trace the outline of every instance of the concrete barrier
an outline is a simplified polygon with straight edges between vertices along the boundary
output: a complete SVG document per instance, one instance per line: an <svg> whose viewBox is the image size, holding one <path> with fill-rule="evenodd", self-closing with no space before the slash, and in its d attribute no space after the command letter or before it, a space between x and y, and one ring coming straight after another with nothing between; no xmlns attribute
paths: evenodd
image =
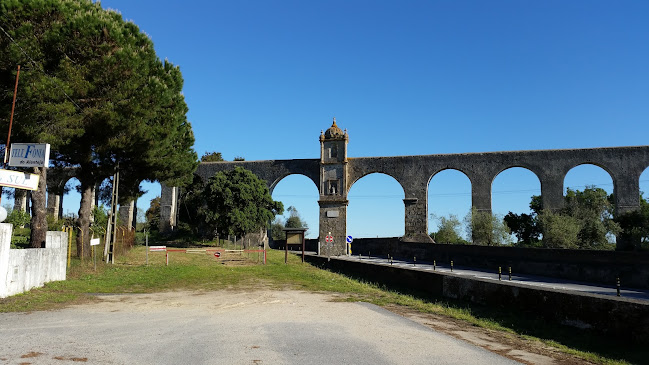
<svg viewBox="0 0 649 365"><path fill-rule="evenodd" d="M46 248L11 249L12 224L0 223L0 298L18 294L43 285L49 281L66 280L67 236L66 232L46 232Z"/></svg>
<svg viewBox="0 0 649 365"><path fill-rule="evenodd" d="M348 260L310 255L305 260L316 265L335 271L360 277L371 282L389 285L395 287L420 291L437 296L454 299L526 313L560 324L591 330L610 336L628 339L637 343L649 344L649 303L645 301L585 293L578 293L561 290L534 287L523 284L507 282L496 282L482 279L465 277L439 271L433 272L353 260Z"/></svg>

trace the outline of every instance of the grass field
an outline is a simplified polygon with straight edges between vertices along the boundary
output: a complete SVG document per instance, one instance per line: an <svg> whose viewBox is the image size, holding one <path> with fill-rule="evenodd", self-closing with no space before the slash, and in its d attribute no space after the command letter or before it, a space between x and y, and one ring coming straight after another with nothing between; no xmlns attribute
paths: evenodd
<svg viewBox="0 0 649 365"><path fill-rule="evenodd" d="M308 291L340 293L342 300L367 302L382 306L403 306L425 313L432 313L458 319L477 326L538 341L593 363L612 364L647 363L647 350L621 342L615 343L575 329L550 325L540 320L513 313L410 293L395 292L373 284L364 282L302 263L299 257L289 255L289 265L284 264L284 251L269 251L267 265L257 263L263 259L255 253L243 256L227 256L217 259L212 254L171 252L167 267L164 252L150 253L147 266L145 247L137 246L127 254L117 258L115 266L98 262L96 270L92 261L73 260L68 271L68 280L50 283L42 288L0 300L0 312L48 310L59 308L66 305L96 301L95 293L146 293L173 290L252 290L256 288L275 289L295 289Z"/></svg>

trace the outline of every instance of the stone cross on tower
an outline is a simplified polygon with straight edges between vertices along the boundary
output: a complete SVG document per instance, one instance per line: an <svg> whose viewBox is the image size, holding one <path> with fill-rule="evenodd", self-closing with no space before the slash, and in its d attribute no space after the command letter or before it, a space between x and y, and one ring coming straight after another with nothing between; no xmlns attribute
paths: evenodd
<svg viewBox="0 0 649 365"><path fill-rule="evenodd" d="M348 203L347 197L348 185L348 165L347 154L348 134L338 127L334 117L332 126L320 135L320 180L319 189L320 223L319 227L320 253L324 255L346 255L346 211ZM327 237L332 237L334 242L326 242L332 240Z"/></svg>

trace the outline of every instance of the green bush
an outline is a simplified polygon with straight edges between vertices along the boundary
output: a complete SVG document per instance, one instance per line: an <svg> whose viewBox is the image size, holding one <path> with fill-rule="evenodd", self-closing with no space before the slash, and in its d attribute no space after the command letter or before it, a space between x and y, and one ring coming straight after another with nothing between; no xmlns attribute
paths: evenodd
<svg viewBox="0 0 649 365"><path fill-rule="evenodd" d="M27 212L15 209L10 211L6 219L6 222L14 225L14 227L23 227L29 224L31 219L30 215Z"/></svg>

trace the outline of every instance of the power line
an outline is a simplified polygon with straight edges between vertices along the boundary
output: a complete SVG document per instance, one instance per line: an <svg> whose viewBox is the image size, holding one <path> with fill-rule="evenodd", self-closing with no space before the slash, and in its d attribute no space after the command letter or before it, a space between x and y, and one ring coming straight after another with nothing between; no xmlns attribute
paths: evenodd
<svg viewBox="0 0 649 365"><path fill-rule="evenodd" d="M352 197L356 199L383 198L395 198L403 199L404 195L400 194L396 195L392 194L374 194L372 195L352 195ZM535 189L504 190L492 191L492 195L501 195L525 193L536 192L540 192L540 187ZM455 193L429 193L428 196L437 197L471 196L471 192L459 192ZM613 186L613 183L600 183L596 184L573 185L565 187L575 190L579 188L610 186ZM319 195L315 194L279 194L274 196L279 197L312 198ZM640 180L640 182L649 182L649 180Z"/></svg>
<svg viewBox="0 0 649 365"><path fill-rule="evenodd" d="M0 30L8 37L11 42L17 46L26 57L30 60L33 65L35 70L40 72L49 78L54 80L54 77L50 75L36 63L32 57L22 48L22 46L15 41L1 25ZM65 96L78 110L82 109L57 83L53 82L54 86L62 92Z"/></svg>

